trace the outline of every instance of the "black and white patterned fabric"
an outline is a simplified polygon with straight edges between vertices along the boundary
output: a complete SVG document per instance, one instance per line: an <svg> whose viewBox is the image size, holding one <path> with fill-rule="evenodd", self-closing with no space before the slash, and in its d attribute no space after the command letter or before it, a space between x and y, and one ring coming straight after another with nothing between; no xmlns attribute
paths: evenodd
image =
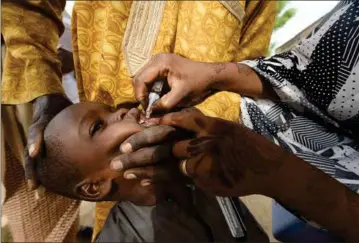
<svg viewBox="0 0 359 243"><path fill-rule="evenodd" d="M243 124L266 137L339 181L355 192L359 193L359 1L347 1L341 3L341 7L308 38L303 41L291 51L266 58L241 62L251 67L262 77L272 85L280 99L277 103L267 100L256 100L244 97L241 106Z"/></svg>

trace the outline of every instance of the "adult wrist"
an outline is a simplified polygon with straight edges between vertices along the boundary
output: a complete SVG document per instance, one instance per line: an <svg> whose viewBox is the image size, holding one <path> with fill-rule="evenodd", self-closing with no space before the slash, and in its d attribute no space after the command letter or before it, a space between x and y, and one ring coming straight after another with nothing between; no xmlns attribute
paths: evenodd
<svg viewBox="0 0 359 243"><path fill-rule="evenodd" d="M209 83L209 89L217 90L222 91L227 91L230 74L232 67L231 68L231 63L211 63L209 64L211 71L211 75Z"/></svg>

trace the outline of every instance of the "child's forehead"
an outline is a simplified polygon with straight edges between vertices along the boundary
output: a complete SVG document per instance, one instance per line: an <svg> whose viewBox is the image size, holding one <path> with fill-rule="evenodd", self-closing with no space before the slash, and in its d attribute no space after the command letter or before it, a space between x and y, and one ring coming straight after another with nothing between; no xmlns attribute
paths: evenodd
<svg viewBox="0 0 359 243"><path fill-rule="evenodd" d="M81 103L72 105L64 110L64 114L63 115L62 120L66 120L79 121L90 114L95 115L101 113L103 114L105 112L110 111L113 109L109 106L105 105L96 103L84 102L85 103Z"/></svg>
<svg viewBox="0 0 359 243"><path fill-rule="evenodd" d="M115 109L109 106L108 105L91 102L82 102L84 103L80 103L72 105L68 108L72 111L78 112L81 111L87 111L92 110L96 111L96 110L100 111L107 110L111 110Z"/></svg>
<svg viewBox="0 0 359 243"><path fill-rule="evenodd" d="M87 114L91 113L96 114L102 112L106 109L108 109L106 105L99 104L87 102L82 103L74 104L65 109L55 116L47 126L45 132L45 136L46 134L50 135L55 133L65 133L66 137L70 135L72 130L78 128L81 122L86 116Z"/></svg>

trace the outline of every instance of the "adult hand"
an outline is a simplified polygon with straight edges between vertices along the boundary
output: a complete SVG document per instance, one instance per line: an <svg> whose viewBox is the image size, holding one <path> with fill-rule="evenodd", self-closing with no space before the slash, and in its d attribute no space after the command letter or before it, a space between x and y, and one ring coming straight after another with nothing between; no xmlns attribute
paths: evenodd
<svg viewBox="0 0 359 243"><path fill-rule="evenodd" d="M212 93L211 87L212 83L216 80L216 76L225 68L225 64L221 63L210 63L196 62L174 54L158 54L152 58L149 62L133 79L136 98L145 108L147 105L149 92L153 82L159 79L167 78L168 84L170 86L171 90L160 99L153 108L155 110L169 110L176 106L180 106L187 107L195 105L201 102Z"/></svg>
<svg viewBox="0 0 359 243"><path fill-rule="evenodd" d="M168 126L163 125L161 126L155 126L149 127L140 132L134 134L125 141L122 144L120 148L121 154L112 160L111 166L114 170L121 171L125 171L124 177L128 179L153 179L158 178L163 180L166 175L160 168L159 163L171 157L171 144L162 142L168 140L176 129ZM151 170L148 169L150 166Z"/></svg>
<svg viewBox="0 0 359 243"><path fill-rule="evenodd" d="M179 159L183 160L180 165L180 170L186 175L193 179L194 183L199 187L214 194L222 196L240 196L252 194L260 194L271 196L272 192L271 182L280 166L279 162L283 161L287 154L284 150L269 141L265 138L240 125L220 119L207 117L197 110L192 108L180 112L167 114L161 119L161 124L185 129L196 133L196 138L177 142L173 148L173 155Z"/></svg>
<svg viewBox="0 0 359 243"><path fill-rule="evenodd" d="M168 163L175 160L172 154L172 147L173 141L177 141L192 136L188 132L179 130L169 126L155 124L151 124L151 126L144 129L144 130L134 134L124 141L120 147L121 154L112 160L111 167L115 170L120 171L124 171L124 177L128 179L142 179L146 181L151 180L164 180L168 179L168 169L172 170L174 167L177 172L179 168L173 163ZM167 167L167 171L160 168Z"/></svg>
<svg viewBox="0 0 359 243"><path fill-rule="evenodd" d="M28 142L27 140L28 149L25 153L25 172L28 185L30 189L36 189L38 185L36 179L35 173L34 172L35 158L40 155L43 143L43 135L46 125L50 122L53 117L61 111L68 106L72 104L64 95L60 94L50 94L36 98L33 104L33 116L32 123L29 129Z"/></svg>
<svg viewBox="0 0 359 243"><path fill-rule="evenodd" d="M71 72L74 70L74 66L73 55L72 53L62 48L60 48L57 50L59 58L61 62L61 70L63 75Z"/></svg>

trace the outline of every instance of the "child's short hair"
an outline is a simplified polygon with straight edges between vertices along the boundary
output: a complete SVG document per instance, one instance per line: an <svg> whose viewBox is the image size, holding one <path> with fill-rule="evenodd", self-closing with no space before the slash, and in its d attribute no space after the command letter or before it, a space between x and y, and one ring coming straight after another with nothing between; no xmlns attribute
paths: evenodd
<svg viewBox="0 0 359 243"><path fill-rule="evenodd" d="M43 154L36 161L36 170L35 168L36 177L41 185L50 191L62 195L72 198L77 199L76 195L73 190L76 185L81 179L81 175L80 171L76 168L75 164L66 156L66 152L64 151L62 142L56 134L52 134L47 136L45 134L44 140L45 144L43 148Z"/></svg>

